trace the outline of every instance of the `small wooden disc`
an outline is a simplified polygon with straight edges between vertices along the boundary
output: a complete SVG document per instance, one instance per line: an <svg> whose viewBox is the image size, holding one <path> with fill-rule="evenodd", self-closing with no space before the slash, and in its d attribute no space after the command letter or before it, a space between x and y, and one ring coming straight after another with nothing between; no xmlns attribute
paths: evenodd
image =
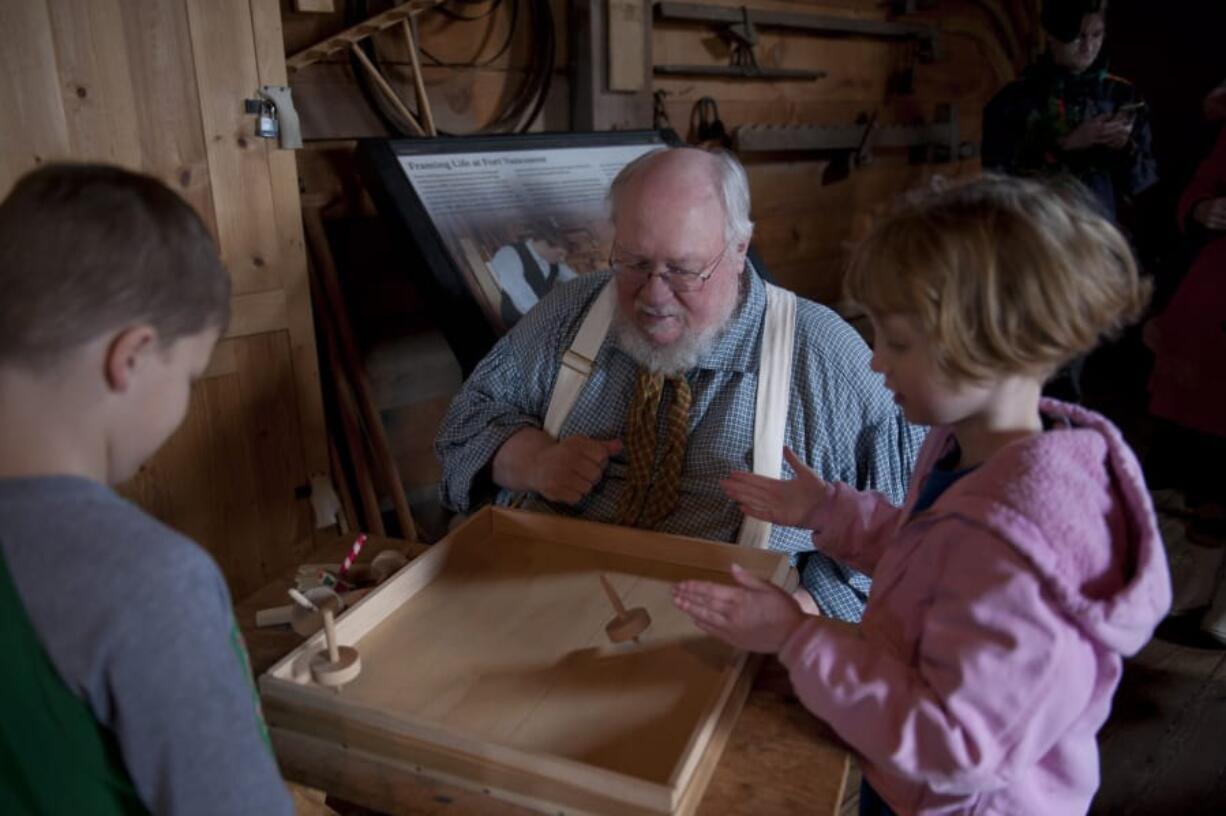
<svg viewBox="0 0 1226 816"><path fill-rule="evenodd" d="M361 665L359 653L353 647L345 646L338 647L339 657L335 663L331 662L326 649L317 653L311 658L310 665L311 674L315 681L321 685L329 687L339 686L348 683L357 678L361 671Z"/></svg>
<svg viewBox="0 0 1226 816"><path fill-rule="evenodd" d="M612 642L618 643L635 638L649 627L651 623L650 615L644 607L638 607L627 610L625 614L617 616L606 625L606 634Z"/></svg>

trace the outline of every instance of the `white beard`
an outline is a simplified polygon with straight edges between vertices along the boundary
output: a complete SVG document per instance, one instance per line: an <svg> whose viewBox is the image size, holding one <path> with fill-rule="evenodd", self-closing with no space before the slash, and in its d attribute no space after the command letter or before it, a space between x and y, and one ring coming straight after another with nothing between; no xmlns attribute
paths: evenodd
<svg viewBox="0 0 1226 816"><path fill-rule="evenodd" d="M702 357L713 347L723 334L741 298L732 298L725 313L710 326L698 332L685 331L679 339L667 345L657 345L650 340L634 321L633 316L625 315L619 303L615 313L613 325L618 346L639 364L653 373L660 373L668 377L680 375L694 368Z"/></svg>

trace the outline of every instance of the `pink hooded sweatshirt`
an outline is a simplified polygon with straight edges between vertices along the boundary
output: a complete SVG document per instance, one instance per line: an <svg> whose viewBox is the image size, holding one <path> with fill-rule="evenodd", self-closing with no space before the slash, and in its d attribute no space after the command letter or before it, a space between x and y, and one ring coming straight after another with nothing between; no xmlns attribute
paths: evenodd
<svg viewBox="0 0 1226 816"><path fill-rule="evenodd" d="M929 509L910 518L920 484L953 442L949 428L933 429L922 449L904 508L893 507L881 496L832 483L814 539L821 550L873 575L873 588L860 628L812 617L791 636L779 655L801 700L861 755L866 778L898 814L1085 814L1100 781L1096 734L1107 718L1122 669L1122 655L1133 655L1145 644L1172 602L1168 566L1139 464L1115 427L1100 414L1044 399L1041 413L1066 425L1012 443L947 489Z"/></svg>

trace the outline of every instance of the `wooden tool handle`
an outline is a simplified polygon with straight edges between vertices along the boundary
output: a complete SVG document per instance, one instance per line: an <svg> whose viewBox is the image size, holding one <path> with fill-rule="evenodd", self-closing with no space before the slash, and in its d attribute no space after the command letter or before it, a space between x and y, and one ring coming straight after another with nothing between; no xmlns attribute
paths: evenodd
<svg viewBox="0 0 1226 816"><path fill-rule="evenodd" d="M626 610L621 600L605 575L600 572L599 577L601 582L608 597L618 616L625 616Z"/></svg>
<svg viewBox="0 0 1226 816"><path fill-rule="evenodd" d="M322 606L322 612L325 630L325 636L330 662L335 663L339 662L339 645L337 641L337 636L335 628L335 618L331 606Z"/></svg>

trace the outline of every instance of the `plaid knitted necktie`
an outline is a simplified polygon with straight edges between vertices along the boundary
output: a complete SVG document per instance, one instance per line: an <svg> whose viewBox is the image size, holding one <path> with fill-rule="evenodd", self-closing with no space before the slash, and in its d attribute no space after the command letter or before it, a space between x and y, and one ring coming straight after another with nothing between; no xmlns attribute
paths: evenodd
<svg viewBox="0 0 1226 816"><path fill-rule="evenodd" d="M658 415L665 380L664 375L641 369L639 374L635 393L627 412L625 441L628 463L627 484L619 505L617 524L652 529L672 512L678 500L682 465L685 457L688 434L688 421L692 398L690 385L683 375L668 379L675 393L669 407L664 453L657 477L653 480L657 446Z"/></svg>

